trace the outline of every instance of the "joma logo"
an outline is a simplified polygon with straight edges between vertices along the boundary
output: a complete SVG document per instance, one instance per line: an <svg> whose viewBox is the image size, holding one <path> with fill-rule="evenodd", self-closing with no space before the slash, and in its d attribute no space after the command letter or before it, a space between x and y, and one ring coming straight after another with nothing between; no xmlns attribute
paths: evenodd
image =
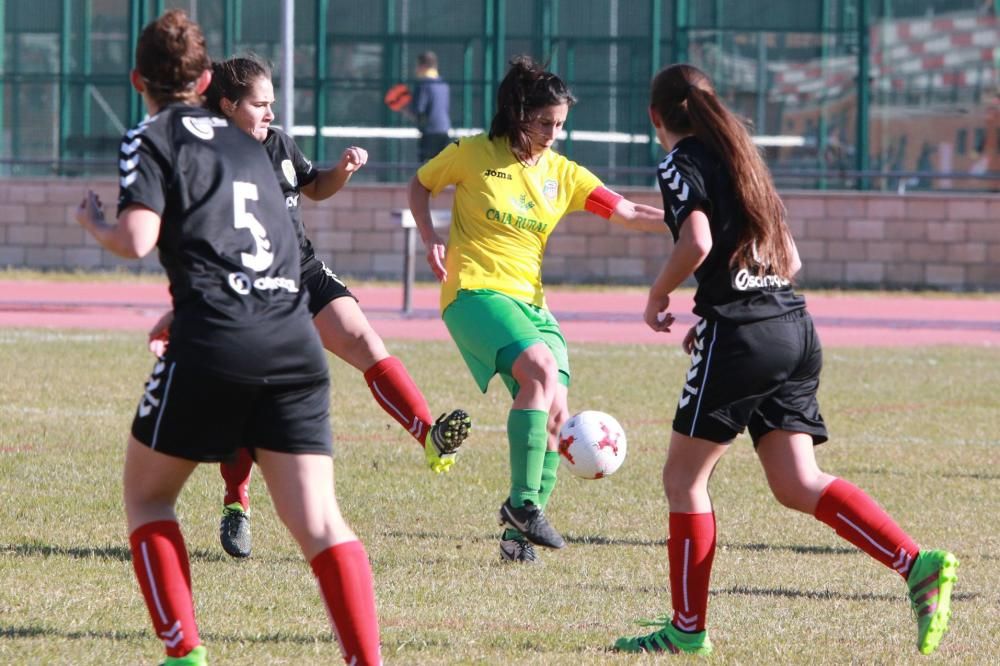
<svg viewBox="0 0 1000 666"><path fill-rule="evenodd" d="M504 172L491 169L486 169L483 174L485 178L493 177L502 179L507 180L513 180L512 176Z"/></svg>

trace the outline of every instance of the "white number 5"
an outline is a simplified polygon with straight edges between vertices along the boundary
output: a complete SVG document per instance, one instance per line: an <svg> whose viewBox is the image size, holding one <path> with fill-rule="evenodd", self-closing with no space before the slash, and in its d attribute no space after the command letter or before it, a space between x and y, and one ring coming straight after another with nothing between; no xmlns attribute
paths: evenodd
<svg viewBox="0 0 1000 666"><path fill-rule="evenodd" d="M246 209L246 200L258 201L258 189L256 185L248 182L234 181L234 227L238 229L249 229L255 243L255 250L254 254L246 253L241 253L241 260L243 265L254 271L263 271L273 264L274 254L269 251L271 247L271 242L267 237L267 231L255 216Z"/></svg>

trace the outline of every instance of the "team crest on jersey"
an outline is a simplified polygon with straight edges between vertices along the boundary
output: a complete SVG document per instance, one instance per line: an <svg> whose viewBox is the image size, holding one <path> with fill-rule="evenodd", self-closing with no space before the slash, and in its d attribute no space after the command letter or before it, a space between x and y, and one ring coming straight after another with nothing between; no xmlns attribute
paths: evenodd
<svg viewBox="0 0 1000 666"><path fill-rule="evenodd" d="M509 200L512 205L522 212L529 212L535 205L534 201L529 200L526 194L522 194L517 198L513 197L509 197Z"/></svg>
<svg viewBox="0 0 1000 666"><path fill-rule="evenodd" d="M553 179L546 179L542 187L543 194L548 200L553 201L558 197L558 182Z"/></svg>
<svg viewBox="0 0 1000 666"><path fill-rule="evenodd" d="M281 168L287 182L293 187L297 187L297 178L294 166L291 160L286 159L281 161Z"/></svg>
<svg viewBox="0 0 1000 666"><path fill-rule="evenodd" d="M182 124L187 130L200 139L208 141L214 138L214 128L219 127L224 127L228 125L227 120L220 118L186 116L182 118Z"/></svg>

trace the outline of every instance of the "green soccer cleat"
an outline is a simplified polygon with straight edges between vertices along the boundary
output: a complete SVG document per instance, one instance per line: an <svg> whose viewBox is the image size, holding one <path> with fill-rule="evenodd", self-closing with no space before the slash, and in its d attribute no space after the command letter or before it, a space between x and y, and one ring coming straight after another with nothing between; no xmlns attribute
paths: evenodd
<svg viewBox="0 0 1000 666"><path fill-rule="evenodd" d="M200 645L191 650L188 654L182 657L167 657L164 661L160 662L160 666L208 666L207 651L204 646Z"/></svg>
<svg viewBox="0 0 1000 666"><path fill-rule="evenodd" d="M685 633L673 626L669 616L662 616L654 620L639 621L640 626L655 626L660 628L652 633L640 636L619 638L614 644L613 649L620 652L639 653L664 653L676 654L685 653L706 656L712 653L713 646L705 630L697 633Z"/></svg>
<svg viewBox="0 0 1000 666"><path fill-rule="evenodd" d="M958 560L952 553L941 550L920 551L909 573L907 581L911 606L918 623L918 650L923 654L931 654L936 650L947 628L951 613L950 603L952 590L957 577Z"/></svg>
<svg viewBox="0 0 1000 666"><path fill-rule="evenodd" d="M425 438L424 445L425 458L430 469L437 473L448 472L455 462L458 449L468 436L471 425L471 419L467 413L457 408L449 414L442 414L428 432Z"/></svg>

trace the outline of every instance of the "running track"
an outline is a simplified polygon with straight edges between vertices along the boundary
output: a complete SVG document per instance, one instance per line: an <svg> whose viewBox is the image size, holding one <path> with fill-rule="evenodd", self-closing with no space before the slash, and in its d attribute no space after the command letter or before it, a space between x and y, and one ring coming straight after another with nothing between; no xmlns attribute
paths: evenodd
<svg viewBox="0 0 1000 666"><path fill-rule="evenodd" d="M909 346L945 344L1000 347L1000 297L921 297L910 295L811 295L806 291L807 303L826 347L851 346ZM165 285L144 283L96 282L18 281L0 280L0 327L67 329L148 330L170 303ZM547 290L549 304L570 342L679 343L687 327L693 323L691 292L676 295L671 308L679 320L670 334L655 334L642 323L641 315L645 302L645 291L640 289L578 291L553 287ZM413 290L413 314L404 317L400 311L402 299L401 287L354 285L353 290L376 330L386 339L447 340L447 332L437 313L437 287L418 287Z"/></svg>

